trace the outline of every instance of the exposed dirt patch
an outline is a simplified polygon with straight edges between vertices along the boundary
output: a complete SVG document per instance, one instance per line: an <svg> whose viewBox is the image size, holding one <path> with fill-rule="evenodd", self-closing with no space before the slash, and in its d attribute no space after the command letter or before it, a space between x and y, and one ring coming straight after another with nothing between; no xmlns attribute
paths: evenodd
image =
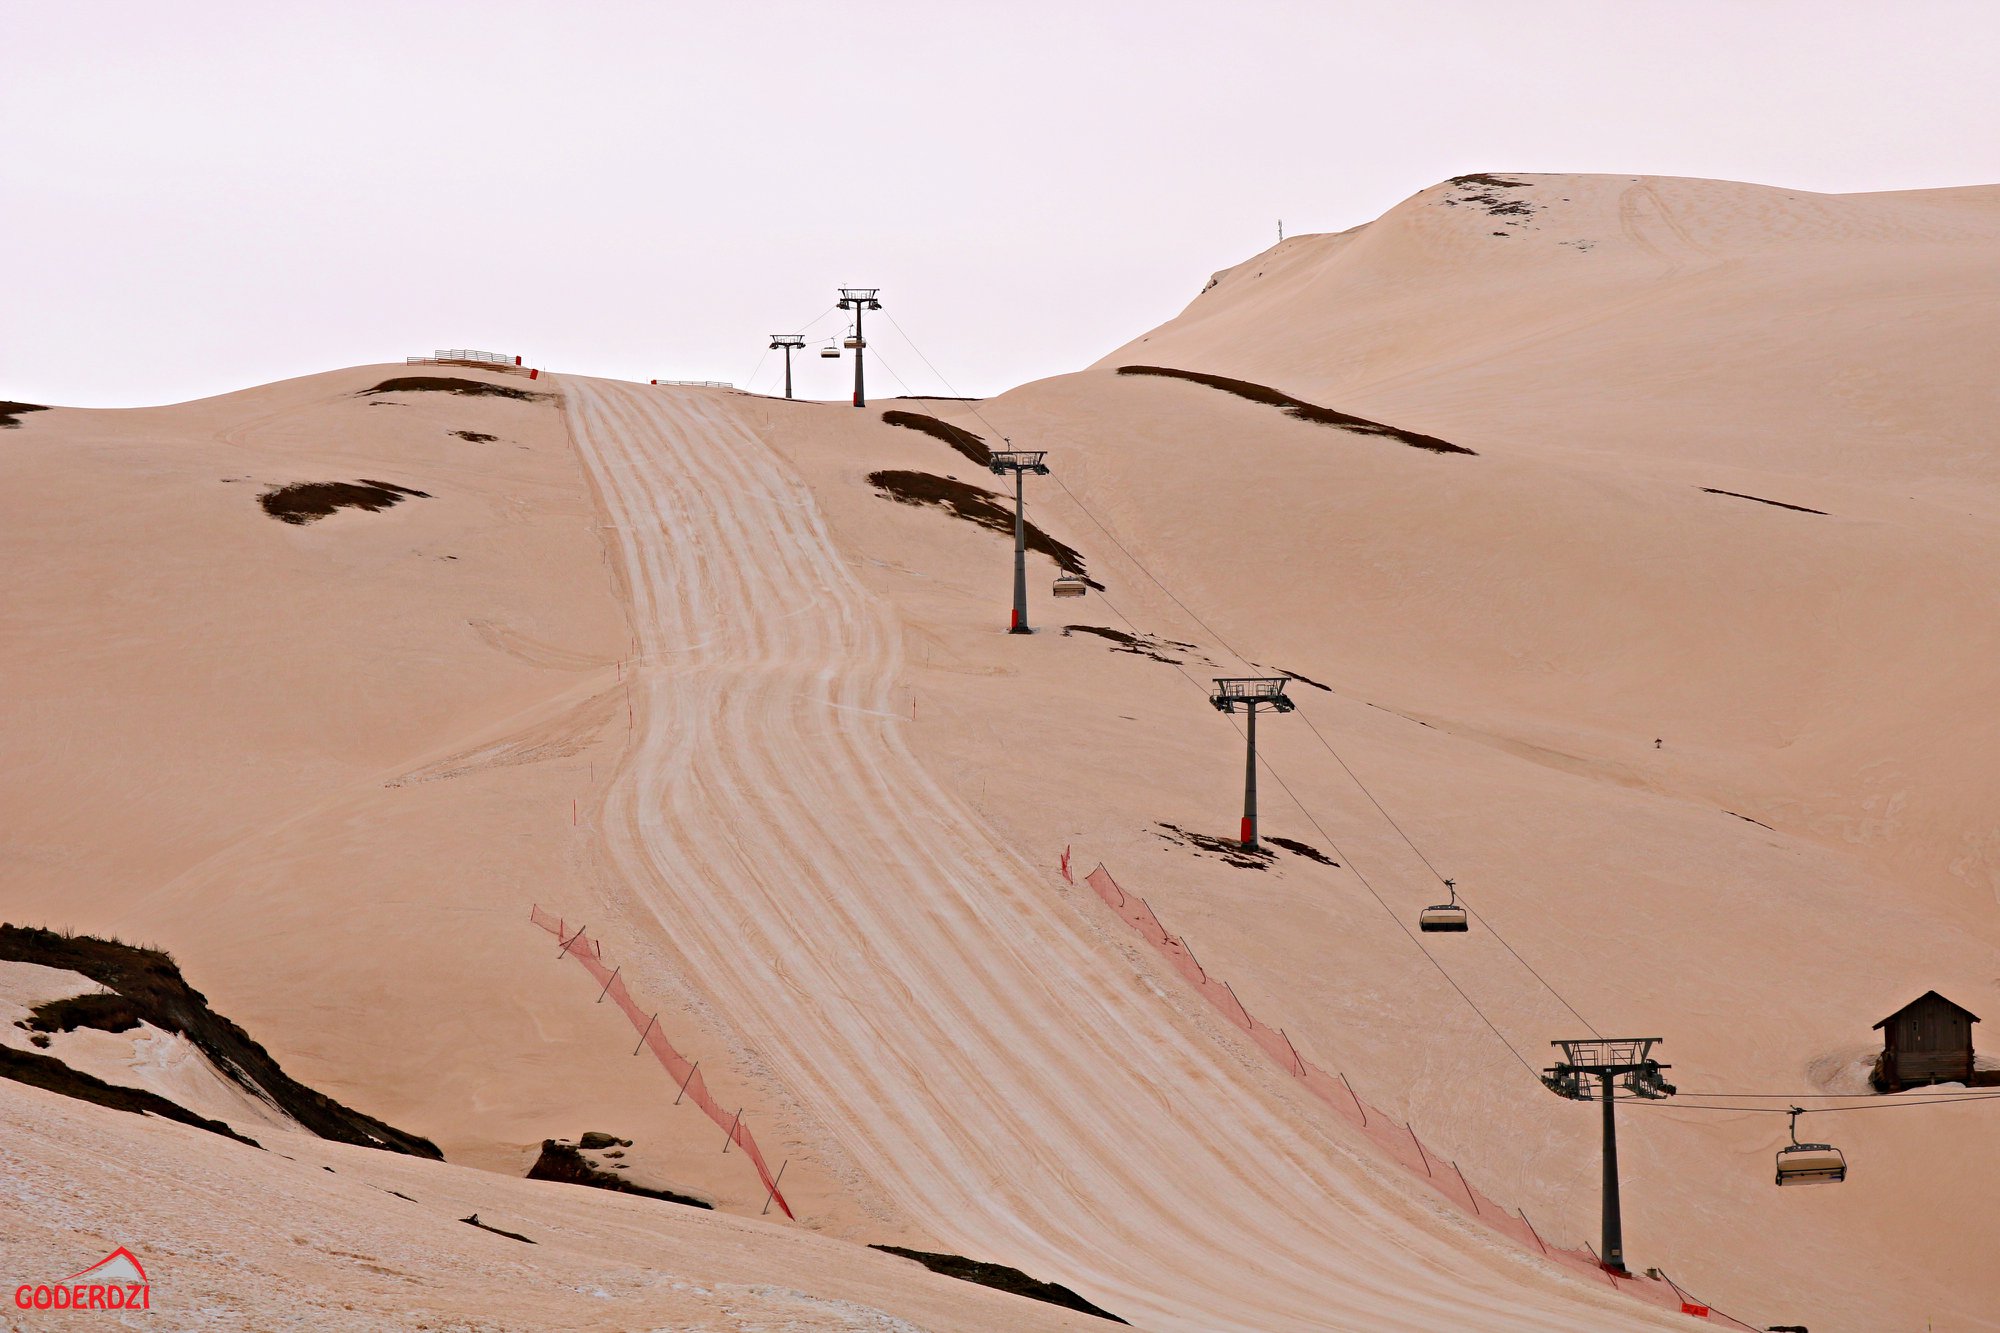
<svg viewBox="0 0 2000 1333"><path fill-rule="evenodd" d="M1532 182L1507 179L1490 174L1478 173L1451 178L1450 184L1457 186L1496 188L1528 188Z"/></svg>
<svg viewBox="0 0 2000 1333"><path fill-rule="evenodd" d="M1278 668L1279 673L1289 679L1294 680L1320 690L1331 693L1335 692L1331 687L1294 671Z"/></svg>
<svg viewBox="0 0 2000 1333"><path fill-rule="evenodd" d="M459 1220L464 1223L489 1232L524 1243L535 1244L536 1242L522 1234L495 1227L481 1222L476 1213Z"/></svg>
<svg viewBox="0 0 2000 1333"><path fill-rule="evenodd" d="M432 498L426 492L372 479L363 479L352 483L295 483L278 487L261 495L258 501L266 513L288 524L302 525L330 515L340 508L351 507L374 513L394 506L407 497Z"/></svg>
<svg viewBox="0 0 2000 1333"><path fill-rule="evenodd" d="M1815 515L1827 516L1827 512L1815 509L1736 492L1707 487L1700 488L1706 493L1744 499L1774 507Z"/></svg>
<svg viewBox="0 0 2000 1333"><path fill-rule="evenodd" d="M488 443L497 441L498 437L492 434L467 430L458 430L450 433L458 438L475 443Z"/></svg>
<svg viewBox="0 0 2000 1333"><path fill-rule="evenodd" d="M1775 831L1770 825L1749 816L1733 811L1725 810L1725 813L1738 819L1768 830Z"/></svg>
<svg viewBox="0 0 2000 1333"><path fill-rule="evenodd" d="M18 428L21 424L17 417L21 414L48 410L47 406L19 402L0 401L0 428Z"/></svg>
<svg viewBox="0 0 2000 1333"><path fill-rule="evenodd" d="M1093 1304L1073 1291L1059 1284L1039 1281L1014 1268L974 1260L956 1255L926 1252L894 1246L874 1244L870 1248L913 1260L934 1272L1122 1324L1129 1323Z"/></svg>
<svg viewBox="0 0 2000 1333"><path fill-rule="evenodd" d="M1262 841L1312 861L1331 868L1339 868L1339 863L1318 849L1304 842L1275 835L1261 835Z"/></svg>
<svg viewBox="0 0 2000 1333"><path fill-rule="evenodd" d="M714 1204L692 1196L640 1186L610 1172L599 1170L587 1160L579 1146L554 1139L543 1140L541 1153L527 1174L528 1179L554 1181L653 1198L672 1203L713 1210ZM584 1146L589 1147L588 1139L609 1137L587 1135ZM628 1146L630 1141L610 1140Z"/></svg>
<svg viewBox="0 0 2000 1333"><path fill-rule="evenodd" d="M1507 179L1488 174L1476 174L1452 178L1451 190L1441 202L1448 207L1470 207L1502 220L1509 226L1523 226L1541 208L1530 201L1509 196L1504 191L1530 188L1530 182ZM1497 236L1506 236L1508 232L1493 232Z"/></svg>
<svg viewBox="0 0 2000 1333"><path fill-rule="evenodd" d="M115 1033L136 1029L142 1021L136 1006L124 996L107 992L99 992L49 1001L35 1007L27 1019L16 1025L37 1033L69 1032L84 1027Z"/></svg>
<svg viewBox="0 0 2000 1333"><path fill-rule="evenodd" d="M1120 367L1117 373L1124 375L1146 375L1181 379L1218 389L1255 402L1278 407L1296 419L1335 427L1357 434L1386 437L1415 448L1437 453L1477 456L1473 450L1441 439L1308 403L1266 386L1206 373L1162 367L1133 365Z"/></svg>
<svg viewBox="0 0 2000 1333"><path fill-rule="evenodd" d="M168 954L111 940L65 934L39 928L0 924L0 961L22 961L77 972L127 1000L138 1017L160 1029L187 1037L218 1071L254 1095L270 1101L311 1133L335 1141L442 1160L436 1145L341 1104L290 1077L261 1045L234 1023L213 1011L202 994L189 986Z"/></svg>
<svg viewBox="0 0 2000 1333"><path fill-rule="evenodd" d="M914 471L888 470L869 473L866 479L888 498L904 504L938 507L953 515L1011 539L1014 528L1013 511L1005 496L946 477ZM1051 558L1064 572L1083 577L1088 585L1102 591L1103 585L1087 578L1083 558L1075 549L1055 539L1030 521L1025 528L1026 548Z"/></svg>
<svg viewBox="0 0 2000 1333"><path fill-rule="evenodd" d="M980 436L932 416L903 410L890 410L883 413L884 423L918 431L943 441L980 468L989 467L992 452Z"/></svg>
<svg viewBox="0 0 2000 1333"><path fill-rule="evenodd" d="M1193 652L1194 645L1161 639L1154 636L1138 636L1109 627L1086 625L1066 625L1062 629L1063 636L1068 637L1075 633L1093 635L1110 641L1113 645L1111 651L1129 653L1167 664L1181 665L1185 659L1167 655L1166 650L1170 648Z"/></svg>
<svg viewBox="0 0 2000 1333"><path fill-rule="evenodd" d="M1238 840L1189 831L1171 823L1159 822L1156 827L1166 832L1155 834L1168 841L1190 846L1201 852L1219 857L1229 864L1243 868L1268 869L1274 861L1274 855L1266 846L1260 846L1253 850L1244 848ZM1273 841L1267 837L1262 840L1267 843Z"/></svg>
<svg viewBox="0 0 2000 1333"><path fill-rule="evenodd" d="M262 1148L257 1142L238 1133L224 1123L207 1119L151 1092L109 1084L89 1074L73 1069L55 1057L0 1046L0 1076L90 1103L134 1114L150 1114L209 1131L250 1146Z"/></svg>
<svg viewBox="0 0 2000 1333"><path fill-rule="evenodd" d="M390 378L368 389L359 391L357 396L404 392L442 392L465 396L490 396L522 401L537 401L553 395L520 389L512 386L447 376L403 376Z"/></svg>

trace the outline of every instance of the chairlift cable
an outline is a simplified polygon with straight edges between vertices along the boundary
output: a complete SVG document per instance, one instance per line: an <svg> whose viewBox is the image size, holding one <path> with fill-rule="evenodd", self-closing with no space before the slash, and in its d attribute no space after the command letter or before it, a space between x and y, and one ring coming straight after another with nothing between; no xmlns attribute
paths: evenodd
<svg viewBox="0 0 2000 1333"><path fill-rule="evenodd" d="M1367 877L1327 831L1268 759L1260 755L1263 766L1328 846L1459 996L1531 1076L1540 1082L1540 1074L1479 1005L1410 930L1408 926L1374 887ZM1141 632L1136 624L1106 597L1100 594L1099 599L1136 634ZM1208 692L1180 663L1174 663L1176 671L1206 698Z"/></svg>
<svg viewBox="0 0 2000 1333"><path fill-rule="evenodd" d="M904 379L896 372L883 356L878 348L870 347L875 359L891 376L903 390L905 395L911 397L915 396L913 391Z"/></svg>
<svg viewBox="0 0 2000 1333"><path fill-rule="evenodd" d="M1389 812L1313 722L1309 715L1301 710L1299 714L1315 737L1412 852L1441 883L1452 885L1452 881L1442 874L1397 820ZM1498 943L1545 989L1574 1017L1597 1037L1602 1035L1588 1019L1502 936L1478 910L1467 901L1463 906ZM1457 901L1454 885L1452 898Z"/></svg>
<svg viewBox="0 0 2000 1333"><path fill-rule="evenodd" d="M1963 1095L1934 1096L1916 1100L1886 1100L1867 1105L1803 1108L1798 1114L1829 1114L1896 1109L1908 1109L1956 1102L2000 1100L2000 1093L1968 1093ZM1785 1106L1736 1106L1683 1102L1678 1097L1668 1101L1653 1101L1653 1105L1667 1109L1745 1113L1792 1114L1793 1107Z"/></svg>
<svg viewBox="0 0 2000 1333"><path fill-rule="evenodd" d="M1051 478L1070 500L1134 567L1221 647L1242 662L1250 661L1180 598L1121 542L1095 514L1066 484L1058 472ZM1394 819L1306 714L1301 713L1312 733L1428 870L1441 881L1445 878L1400 824ZM1467 909L1516 961L1573 1016L1596 1036L1601 1036L1597 1029L1468 902ZM1421 943L1345 854L1341 853L1355 875L1446 979L1472 1005L1471 1000L1438 961ZM1265 756L1262 764L1330 845L1334 842ZM959 393L934 365L892 315L885 312L892 325L950 392L956 397ZM1473 1008L1524 1066L1539 1079L1539 1075L1475 1004ZM964 405L999 438L1006 438L969 400ZM1100 598L1135 633L1140 632L1135 624L1100 594ZM1181 674L1206 695L1206 691L1183 670Z"/></svg>
<svg viewBox="0 0 2000 1333"><path fill-rule="evenodd" d="M1399 916L1264 755L1261 764L1324 841L1443 978L1528 1073L1541 1081L1537 1070ZM1871 1104L1812 1107L1784 1106L1736 1106L1645 1097L1618 1098L1648 1104L1658 1109L1790 1115L1793 1141L1797 1145L1796 1122L1801 1115L1912 1108L1968 1101L2000 1100L2000 1093L1965 1093L1961 1095L1928 1095ZM1053 479L1073 505L1109 540L1121 555L1221 648L1245 663L1251 661L1182 600L1134 554L1056 474ZM1307 727L1425 868L1448 887L1452 885L1307 715ZM1547 992L1596 1036L1602 1034L1469 903L1465 908ZM886 318L950 394L1004 444L1009 438L942 374L892 315L885 311ZM1796 1100L1850 1100L1867 1094L1819 1094L1789 1094ZM1100 592L1100 599L1135 635L1141 633L1136 623ZM1780 1094L1737 1093L1693 1093L1729 1100L1753 1099ZM1173 663L1177 672L1206 698L1208 692L1180 663ZM910 387L891 371L907 393Z"/></svg>
<svg viewBox="0 0 2000 1333"><path fill-rule="evenodd" d="M750 375L742 381L745 392L750 392L755 380L773 348L767 345ZM801 336L828 313L837 307L830 306L798 329Z"/></svg>
<svg viewBox="0 0 2000 1333"><path fill-rule="evenodd" d="M1072 502L1136 568L1220 646L1244 663L1251 661L1240 653L1218 632L1183 602L1140 561L1081 501L1056 474L1051 478ZM954 397L998 438L1006 440L1005 434L980 412L976 403L959 394L957 389L942 374L889 312L883 311L885 316ZM1127 624L1136 631L1137 627L1128 620Z"/></svg>
<svg viewBox="0 0 2000 1333"><path fill-rule="evenodd" d="M1868 1093L1838 1094L1823 1093L1811 1094L1792 1092L1766 1093L1736 1093L1712 1091L1685 1092L1681 1095L1711 1098L1729 1098L1782 1100L1786 1099L1797 1100L1809 1099L1824 1100L1862 1100L1873 1099L1884 1094ZM1907 1094L1895 1094L1908 1100L1964 1096L1963 1092L1915 1092Z"/></svg>
<svg viewBox="0 0 2000 1333"><path fill-rule="evenodd" d="M1247 662L1251 660L1239 653L1211 627L1190 609L1135 556L1125 547L1095 515L1066 485L1059 474L1051 477L1078 509L1086 515L1126 558L1131 564L1137 568L1191 618L1194 622L1208 633L1223 647L1240 660ZM1370 801L1402 839L1434 875L1442 881L1445 877L1441 874L1396 820L1392 817L1355 773L1338 752L1312 722L1309 716L1300 711L1299 715L1305 719L1309 728L1354 783ZM1601 1036L1597 1029L1535 968L1469 903L1465 903L1466 908L1494 937L1516 961L1572 1015L1596 1036ZM1264 767L1280 784L1304 813L1305 808L1266 757L1260 756ZM1117 612L1130 628L1136 633L1138 627L1128 618L1124 617L1122 612ZM1376 894L1377 900L1393 914L1393 910ZM1376 891L1363 879L1363 883L1373 895ZM1320 827L1308 812L1307 818L1313 822L1316 829ZM1110 605L1108 599L1100 595L1100 599ZM1426 957L1432 957L1425 949ZM1402 924L1400 916L1397 923ZM1358 869L1355 874L1360 877ZM1431 961L1436 964L1434 956ZM1517 1050L1516 1057L1520 1058ZM1323 828L1321 834L1325 836Z"/></svg>

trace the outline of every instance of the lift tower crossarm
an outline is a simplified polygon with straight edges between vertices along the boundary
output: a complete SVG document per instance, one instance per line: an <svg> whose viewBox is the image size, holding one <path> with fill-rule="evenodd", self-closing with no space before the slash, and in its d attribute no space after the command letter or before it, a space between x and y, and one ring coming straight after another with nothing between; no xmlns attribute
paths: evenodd
<svg viewBox="0 0 2000 1333"><path fill-rule="evenodd" d="M792 353L806 344L802 334L772 334L769 346L773 350L783 349L784 353L785 369L785 397L789 400L793 398L792 361Z"/></svg>
<svg viewBox="0 0 2000 1333"><path fill-rule="evenodd" d="M1015 546L1013 603L1010 632L1020 634L1031 633L1026 608L1025 539L1023 475L1030 472L1046 476L1050 471L1043 461L1047 451L1010 449L991 452L989 469L998 476L1011 471L1015 478Z"/></svg>
<svg viewBox="0 0 2000 1333"><path fill-rule="evenodd" d="M1614 1106L1616 1080L1623 1077L1629 1094L1654 1101L1672 1096L1677 1090L1661 1077L1661 1071L1671 1067L1651 1058L1651 1050L1662 1038L1597 1038L1552 1041L1564 1051L1564 1058L1543 1073L1543 1081L1556 1095L1584 1102L1593 1096L1587 1077L1599 1078L1603 1105L1603 1199L1601 1264L1614 1273L1627 1274L1623 1251Z"/></svg>
<svg viewBox="0 0 2000 1333"><path fill-rule="evenodd" d="M1281 713L1294 711L1296 704L1285 693L1288 677L1269 678L1215 678L1210 703L1220 711L1233 714L1240 709L1248 714L1244 804L1241 828L1241 845L1246 850L1256 850L1258 845L1256 767L1256 715L1260 705Z"/></svg>
<svg viewBox="0 0 2000 1333"><path fill-rule="evenodd" d="M879 289L875 288L841 287L838 309L854 311L854 363L855 371L853 406L860 408L866 405L863 367L865 343L862 320L864 310L881 310L880 302L876 299Z"/></svg>

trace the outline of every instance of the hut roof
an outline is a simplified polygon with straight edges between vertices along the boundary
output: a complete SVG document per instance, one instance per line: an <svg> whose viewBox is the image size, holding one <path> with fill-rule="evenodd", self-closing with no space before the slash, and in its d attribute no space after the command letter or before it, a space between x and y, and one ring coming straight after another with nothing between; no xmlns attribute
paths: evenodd
<svg viewBox="0 0 2000 1333"><path fill-rule="evenodd" d="M1930 990L1873 1025L1874 1030L1880 1029L1905 1012L1926 1000L1934 999L1964 1014L1974 1023L1982 1021L1977 1015L1943 996L1934 990Z"/></svg>

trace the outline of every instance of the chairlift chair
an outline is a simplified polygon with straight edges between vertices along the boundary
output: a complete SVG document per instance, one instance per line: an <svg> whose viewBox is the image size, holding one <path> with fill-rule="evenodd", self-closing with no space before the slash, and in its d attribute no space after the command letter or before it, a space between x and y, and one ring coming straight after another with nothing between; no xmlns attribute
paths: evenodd
<svg viewBox="0 0 2000 1333"><path fill-rule="evenodd" d="M1052 592L1055 597L1081 597L1085 595L1088 585L1082 577L1074 574L1063 574L1054 580Z"/></svg>
<svg viewBox="0 0 2000 1333"><path fill-rule="evenodd" d="M848 349L856 349L865 346L864 340L856 336L851 335L843 339L842 346Z"/></svg>
<svg viewBox="0 0 2000 1333"><path fill-rule="evenodd" d="M1420 931L1428 933L1439 932L1466 932L1468 928L1466 908L1456 903L1454 880L1447 878L1444 882L1451 896L1448 904L1432 905L1421 910L1419 917Z"/></svg>
<svg viewBox="0 0 2000 1333"><path fill-rule="evenodd" d="M1847 1169L1844 1155L1839 1149L1827 1144L1798 1142L1796 1134L1796 1119L1805 1110L1794 1106L1791 1110L1790 1132L1792 1143L1777 1152L1775 1182L1779 1187L1825 1183L1839 1183L1844 1181Z"/></svg>
<svg viewBox="0 0 2000 1333"><path fill-rule="evenodd" d="M1663 1100L1674 1095L1677 1089L1665 1080L1661 1072L1662 1068L1658 1061L1648 1059L1641 1067L1628 1074L1625 1079L1625 1087L1635 1097L1650 1100Z"/></svg>
<svg viewBox="0 0 2000 1333"><path fill-rule="evenodd" d="M841 353L839 348L830 343L820 349L819 354L823 359L838 359Z"/></svg>

